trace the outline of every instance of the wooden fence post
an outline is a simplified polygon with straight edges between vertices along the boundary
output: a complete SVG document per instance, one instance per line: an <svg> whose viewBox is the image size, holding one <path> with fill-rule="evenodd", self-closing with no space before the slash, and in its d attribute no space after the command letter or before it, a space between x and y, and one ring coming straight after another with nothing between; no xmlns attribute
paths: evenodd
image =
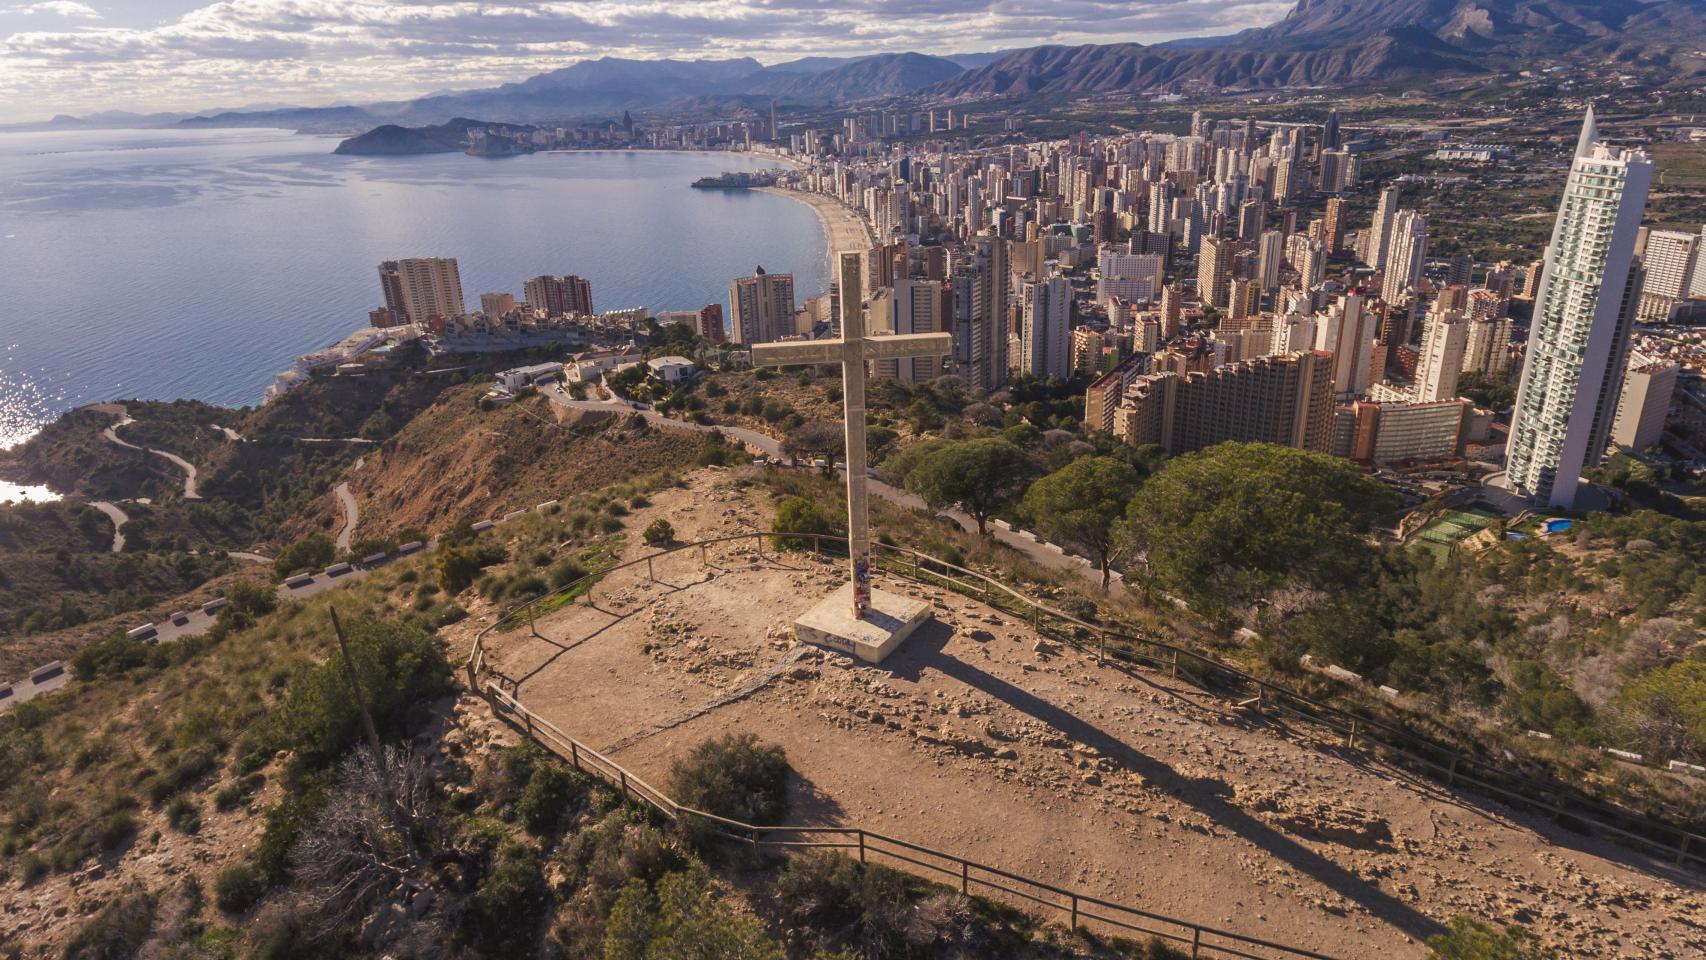
<svg viewBox="0 0 1706 960"><path fill-rule="evenodd" d="M961 860L961 891L962 895L968 895L969 879L969 866L968 861Z"/></svg>
<svg viewBox="0 0 1706 960"><path fill-rule="evenodd" d="M858 832L858 838L859 860L861 864L866 863L866 844L865 831L861 828Z"/></svg>
<svg viewBox="0 0 1706 960"><path fill-rule="evenodd" d="M1350 732L1347 735L1347 746L1354 748L1356 745L1356 738L1359 728L1359 719L1352 716Z"/></svg>
<svg viewBox="0 0 1706 960"><path fill-rule="evenodd" d="M1447 781L1448 787L1454 786L1456 774L1460 758L1459 754L1453 753L1449 767Z"/></svg>
<svg viewBox="0 0 1706 960"><path fill-rule="evenodd" d="M653 557L647 556L648 579L655 582L655 574L653 566Z"/></svg>
<svg viewBox="0 0 1706 960"><path fill-rule="evenodd" d="M1076 930L1078 926L1078 896L1075 894L1071 894L1071 903L1070 929Z"/></svg>
<svg viewBox="0 0 1706 960"><path fill-rule="evenodd" d="M571 749L571 759L573 767L578 771L580 768L580 762L578 756L578 742L571 739L570 743Z"/></svg>
<svg viewBox="0 0 1706 960"><path fill-rule="evenodd" d="M625 769L619 768L620 780L620 786L621 792L625 800L630 799L626 773Z"/></svg>
<svg viewBox="0 0 1706 960"><path fill-rule="evenodd" d="M1680 866L1684 865L1688 854L1688 849L1691 836L1688 832L1684 832L1678 849L1677 864Z"/></svg>
<svg viewBox="0 0 1706 960"><path fill-rule="evenodd" d="M1179 657L1177 648L1171 651L1170 678L1176 679L1178 674L1178 661Z"/></svg>
<svg viewBox="0 0 1706 960"><path fill-rule="evenodd" d="M533 603L529 602L526 606L530 628L530 632L533 637L543 639L537 631L533 607Z"/></svg>
<svg viewBox="0 0 1706 960"><path fill-rule="evenodd" d="M1191 957L1195 960L1200 956L1201 937L1202 931L1200 927L1193 927L1193 941Z"/></svg>

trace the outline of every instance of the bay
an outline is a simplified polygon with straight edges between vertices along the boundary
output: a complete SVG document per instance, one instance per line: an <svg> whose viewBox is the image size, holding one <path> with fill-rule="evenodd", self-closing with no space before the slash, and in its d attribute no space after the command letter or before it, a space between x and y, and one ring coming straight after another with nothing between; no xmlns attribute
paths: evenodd
<svg viewBox="0 0 1706 960"><path fill-rule="evenodd" d="M828 289L825 230L804 203L761 192L691 190L696 177L772 165L740 154L645 151L555 152L495 160L453 154L392 158L333 156L336 140L268 130L149 130L0 133L0 448L16 444L66 408L117 398L192 398L223 405L256 404L274 371L366 324L366 312L382 302L375 267L384 260L421 256L456 256L470 309L482 292L507 291L521 299L522 280L535 275L575 273L590 280L596 308L693 309L726 301L728 282L760 265L770 272L793 272L802 298Z"/></svg>

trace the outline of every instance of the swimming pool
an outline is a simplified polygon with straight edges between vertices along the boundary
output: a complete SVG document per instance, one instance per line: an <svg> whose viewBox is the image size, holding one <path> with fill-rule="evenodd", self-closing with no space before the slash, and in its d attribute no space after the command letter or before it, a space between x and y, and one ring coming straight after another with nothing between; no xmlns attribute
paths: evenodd
<svg viewBox="0 0 1706 960"><path fill-rule="evenodd" d="M1546 534L1552 534L1561 533L1569 530L1573 525L1575 521L1571 519L1556 518L1558 519L1550 519L1544 522L1543 527Z"/></svg>

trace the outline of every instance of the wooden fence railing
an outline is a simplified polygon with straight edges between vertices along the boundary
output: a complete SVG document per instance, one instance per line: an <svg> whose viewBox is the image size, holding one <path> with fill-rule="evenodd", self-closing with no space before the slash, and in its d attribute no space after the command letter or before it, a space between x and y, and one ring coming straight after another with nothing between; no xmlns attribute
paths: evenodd
<svg viewBox="0 0 1706 960"><path fill-rule="evenodd" d="M902 864L901 868L958 889L963 894L992 894L1062 914L1074 930L1096 924L1117 935L1156 936L1187 950L1192 958L1226 957L1247 960L1333 960L1329 955L1198 924L1084 894L881 833L851 826L760 826L732 820L680 804L663 791L529 710L493 682L484 689L496 708L530 736L583 772L598 776L630 802L645 803L677 823L692 822L726 840L768 850L824 849L845 851L863 863L884 860Z"/></svg>
<svg viewBox="0 0 1706 960"><path fill-rule="evenodd" d="M1385 721L1322 702L1188 648L1158 640L1121 633L1062 612L984 574L908 548L875 543L872 554L880 570L922 583L951 589L1027 621L1033 630L1112 663L1133 663L1165 671L1231 703L1307 722L1326 730L1347 747L1367 751L1440 780L1449 787L1467 786L1520 808L1545 813L1562 822L1668 858L1681 867L1706 868L1706 835L1585 795L1563 783L1543 781L1496 766L1453 747L1423 737ZM796 542L811 541L815 552L838 547L845 552L845 537L811 533L770 534L753 532L675 545L596 573L515 606L478 635L467 663L470 683L476 690L485 667L485 639L493 632L532 618L535 607L581 588L587 580L644 564L649 576L658 557L698 549L702 563L709 565L708 548L726 543L753 542L762 557L767 539L782 535Z"/></svg>

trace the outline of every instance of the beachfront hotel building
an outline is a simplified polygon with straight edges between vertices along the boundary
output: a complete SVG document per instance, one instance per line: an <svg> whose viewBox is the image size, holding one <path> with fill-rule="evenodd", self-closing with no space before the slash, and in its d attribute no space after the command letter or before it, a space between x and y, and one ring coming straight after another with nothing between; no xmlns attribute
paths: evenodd
<svg viewBox="0 0 1706 960"><path fill-rule="evenodd" d="M738 278L730 284L728 340L742 344L768 343L795 334L795 300L792 274L769 274L759 265L752 276Z"/></svg>
<svg viewBox="0 0 1706 960"><path fill-rule="evenodd" d="M424 323L435 317L455 317L466 313L457 260L453 258L419 258L384 262L378 267L386 308L396 318L405 323Z"/></svg>
<svg viewBox="0 0 1706 960"><path fill-rule="evenodd" d="M543 275L526 280L523 287L524 299L528 306L550 317L572 316L576 315L589 316L594 314L589 281L574 275L563 276Z"/></svg>
<svg viewBox="0 0 1706 960"><path fill-rule="evenodd" d="M1526 364L1516 402L1507 450L1506 485L1542 504L1568 509L1575 506L1582 472L1597 465L1603 456L1618 403L1642 278L1635 247L1654 166L1643 151L1601 142L1591 107L1585 118L1537 291Z"/></svg>

